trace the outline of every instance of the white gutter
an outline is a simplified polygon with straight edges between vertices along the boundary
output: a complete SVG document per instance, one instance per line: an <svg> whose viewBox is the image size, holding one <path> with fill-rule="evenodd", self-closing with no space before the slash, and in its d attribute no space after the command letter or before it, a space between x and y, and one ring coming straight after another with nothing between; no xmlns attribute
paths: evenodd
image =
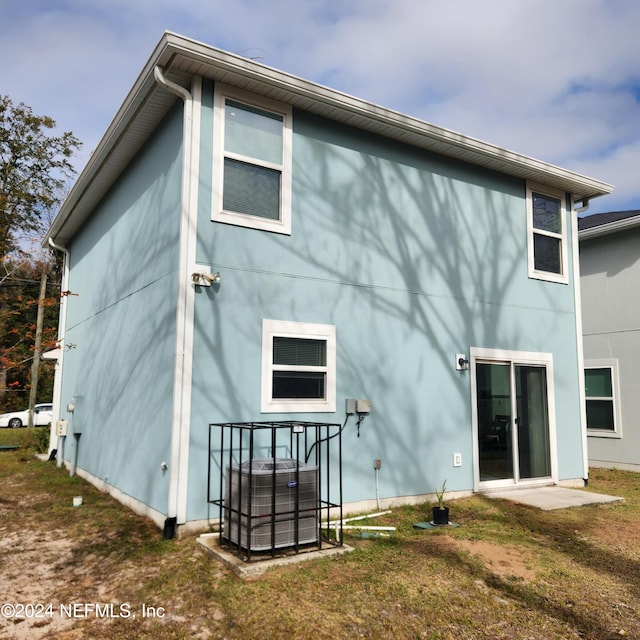
<svg viewBox="0 0 640 640"><path fill-rule="evenodd" d="M575 213L579 215L580 214L588 210L590 206L590 201L587 197L582 200L582 206L573 209ZM575 206L575 201L574 203L574 208Z"/></svg>
<svg viewBox="0 0 640 640"><path fill-rule="evenodd" d="M339 92L175 34L167 32L162 37L64 202L49 231L52 236L63 240L71 238L170 108L166 102L159 100L154 88L159 81L154 71L158 67L184 77L192 77L195 68L200 75L285 102L296 108L428 150L521 178L561 189L583 200L612 192L612 185L501 148ZM182 97L183 87L162 85Z"/></svg>
<svg viewBox="0 0 640 640"><path fill-rule="evenodd" d="M172 32L164 32L167 48L175 49L175 56L171 63L172 67L181 68L185 65L205 65L213 71L212 79L239 87L254 86L253 91L291 104L295 107L322 114L335 120L367 129L424 148L532 181L538 181L561 189L570 193L579 193L584 200L611 192L611 185L442 127L301 78L236 54L232 54ZM328 116L324 110L317 111L321 105L334 114ZM432 144L424 144L428 139ZM389 129L395 130L391 135Z"/></svg>
<svg viewBox="0 0 640 640"><path fill-rule="evenodd" d="M161 67L155 66L154 77L159 85L182 99L184 103L183 126L183 151L181 193L179 255L175 353L174 360L173 407L172 417L167 516L165 523L165 537L174 537L176 525L186 522L188 473L193 337L194 291L190 275L195 259L196 232L197 226L198 146L192 143L199 138L200 111L194 109L194 102L200 103L201 83L194 81L194 94L165 78Z"/></svg>
<svg viewBox="0 0 640 640"><path fill-rule="evenodd" d="M589 473L587 428L586 415L586 401L584 371L584 353L581 296L579 249L578 230L578 218L572 202L571 215L572 253L574 288L575 323L576 327L578 380L579 384L580 419L582 442L583 464L583 480L587 485Z"/></svg>
<svg viewBox="0 0 640 640"><path fill-rule="evenodd" d="M59 468L62 464L64 440L62 436L57 436L57 425L60 418L60 414L62 387L62 375L65 347L68 295L70 268L70 251L65 247L57 245L50 236L48 240L50 247L63 253L63 272L61 286L61 297L58 328L58 345L59 355L55 366L53 396L53 411L49 442L49 455L53 449L57 449L56 461Z"/></svg>
<svg viewBox="0 0 640 640"><path fill-rule="evenodd" d="M631 217L581 230L579 233L579 239L581 240L608 235L640 226L640 215Z"/></svg>

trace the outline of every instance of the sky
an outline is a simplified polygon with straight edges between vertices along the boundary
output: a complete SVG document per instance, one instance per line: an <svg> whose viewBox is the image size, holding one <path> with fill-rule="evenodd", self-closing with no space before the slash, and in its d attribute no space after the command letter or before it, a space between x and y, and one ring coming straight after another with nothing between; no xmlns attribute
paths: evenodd
<svg viewBox="0 0 640 640"><path fill-rule="evenodd" d="M117 0L0 0L0 93L56 120L59 131L72 131L84 144L73 163L81 171L165 30L172 31L423 120L614 185L613 194L593 200L588 213L640 209L640 2L634 0Z"/></svg>

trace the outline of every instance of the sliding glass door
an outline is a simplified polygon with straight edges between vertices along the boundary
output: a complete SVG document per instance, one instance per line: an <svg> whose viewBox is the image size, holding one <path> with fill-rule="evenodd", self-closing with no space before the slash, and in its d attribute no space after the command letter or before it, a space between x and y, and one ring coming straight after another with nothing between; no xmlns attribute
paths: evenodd
<svg viewBox="0 0 640 640"><path fill-rule="evenodd" d="M520 479L551 477L550 441L549 434L549 413L547 397L546 366L535 366L515 365L515 374L516 388L518 469Z"/></svg>
<svg viewBox="0 0 640 640"><path fill-rule="evenodd" d="M504 360L494 360L487 358L475 358L473 363L475 384L475 411L477 463L477 476L480 484L502 486L552 477L552 449L551 445L548 383L549 363L531 363L508 359Z"/></svg>

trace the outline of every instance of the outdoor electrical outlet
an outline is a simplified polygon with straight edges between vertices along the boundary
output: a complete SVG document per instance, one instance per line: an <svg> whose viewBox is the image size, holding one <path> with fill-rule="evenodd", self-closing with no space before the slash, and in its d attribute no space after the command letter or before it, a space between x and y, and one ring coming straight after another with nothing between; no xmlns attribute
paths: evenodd
<svg viewBox="0 0 640 640"><path fill-rule="evenodd" d="M374 459L374 468L375 470L379 470L381 469L382 461L381 459Z"/></svg>
<svg viewBox="0 0 640 640"><path fill-rule="evenodd" d="M454 453L453 456L453 466L456 467L461 467L462 465L462 454L460 453Z"/></svg>

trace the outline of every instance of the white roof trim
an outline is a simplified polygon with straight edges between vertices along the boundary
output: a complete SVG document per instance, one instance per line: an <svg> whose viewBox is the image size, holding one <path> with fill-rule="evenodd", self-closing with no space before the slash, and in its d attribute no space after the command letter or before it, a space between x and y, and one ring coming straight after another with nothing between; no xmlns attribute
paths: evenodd
<svg viewBox="0 0 640 640"><path fill-rule="evenodd" d="M64 246L79 227L177 99L157 86L154 79L154 68L161 65L167 79L187 87L194 76L198 75L237 86L289 103L298 108L424 149L506 174L542 183L573 194L575 200L588 199L609 193L614 189L611 185L449 130L291 75L237 55L232 54L167 31L163 36L64 202L45 240L51 237Z"/></svg>
<svg viewBox="0 0 640 640"><path fill-rule="evenodd" d="M578 237L580 241L603 236L631 229L636 227L640 227L640 215L592 227L579 231Z"/></svg>

